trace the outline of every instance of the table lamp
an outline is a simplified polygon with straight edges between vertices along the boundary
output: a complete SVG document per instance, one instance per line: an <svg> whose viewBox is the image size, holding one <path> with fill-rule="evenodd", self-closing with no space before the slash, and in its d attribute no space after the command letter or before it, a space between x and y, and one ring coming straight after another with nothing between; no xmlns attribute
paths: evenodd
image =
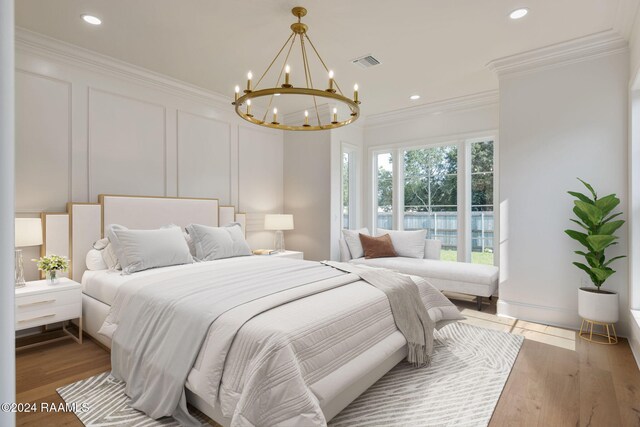
<svg viewBox="0 0 640 427"><path fill-rule="evenodd" d="M274 243L274 250L277 252L285 252L285 248L283 230L293 230L294 226L293 215L289 214L267 214L265 217L265 222L264 226L265 230L272 230L276 231Z"/></svg>
<svg viewBox="0 0 640 427"><path fill-rule="evenodd" d="M42 222L40 218L15 218L15 248L33 246L38 246L43 244ZM22 287L26 285L24 277L23 259L22 250L17 248L15 251L15 287Z"/></svg>

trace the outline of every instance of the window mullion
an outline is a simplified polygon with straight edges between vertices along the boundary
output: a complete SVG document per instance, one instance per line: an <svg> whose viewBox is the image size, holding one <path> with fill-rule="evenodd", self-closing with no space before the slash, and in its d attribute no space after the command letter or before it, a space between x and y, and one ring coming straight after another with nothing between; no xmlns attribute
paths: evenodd
<svg viewBox="0 0 640 427"><path fill-rule="evenodd" d="M402 149L398 149L393 151L393 217L394 229L399 230L403 230L404 214L404 158Z"/></svg>
<svg viewBox="0 0 640 427"><path fill-rule="evenodd" d="M457 232L458 240L458 249L457 260L461 262L471 262L471 238L470 234L471 226L471 193L470 189L471 181L471 148L469 142L463 141L458 144L458 168L457 172L458 194L457 193L458 205L457 209L458 215L458 228Z"/></svg>

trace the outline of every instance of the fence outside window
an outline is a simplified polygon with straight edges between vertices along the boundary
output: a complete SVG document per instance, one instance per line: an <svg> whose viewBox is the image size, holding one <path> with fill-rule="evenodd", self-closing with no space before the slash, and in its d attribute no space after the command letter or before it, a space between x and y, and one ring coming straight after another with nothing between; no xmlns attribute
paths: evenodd
<svg viewBox="0 0 640 427"><path fill-rule="evenodd" d="M404 230L426 229L428 238L434 238L441 241L443 249L457 249L458 215L456 211L445 211L447 207L433 206L441 211L422 212L416 211L408 211L404 213ZM494 247L494 233L495 227L494 214L492 210L471 211L471 244L473 252L492 252ZM393 229L393 216L391 212L384 212L384 206L377 214L377 228ZM492 206L474 206L473 208L483 209L492 208Z"/></svg>

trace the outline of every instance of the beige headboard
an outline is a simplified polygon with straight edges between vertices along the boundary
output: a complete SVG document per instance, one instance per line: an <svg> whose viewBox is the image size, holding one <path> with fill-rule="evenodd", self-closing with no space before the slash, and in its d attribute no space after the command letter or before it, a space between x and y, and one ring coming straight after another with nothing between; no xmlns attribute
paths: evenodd
<svg viewBox="0 0 640 427"><path fill-rule="evenodd" d="M239 223L246 235L246 213L237 213L234 206L220 206L217 199L206 199L163 197L100 195L97 203L68 203L67 213L42 214L44 234L43 255L52 253L69 257L71 265L68 276L79 282L86 268L85 261L87 252L92 248L94 242L104 236L104 230L111 224L118 224L134 229L153 229L169 224L174 224L183 228L192 223L214 226L223 226L235 222Z"/></svg>

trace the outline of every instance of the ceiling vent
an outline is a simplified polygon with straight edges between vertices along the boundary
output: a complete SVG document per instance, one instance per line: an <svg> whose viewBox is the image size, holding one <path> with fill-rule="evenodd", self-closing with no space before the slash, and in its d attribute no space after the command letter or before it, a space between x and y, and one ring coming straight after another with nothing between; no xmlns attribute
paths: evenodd
<svg viewBox="0 0 640 427"><path fill-rule="evenodd" d="M366 55L353 60L352 59L352 63L362 68L368 68L376 66L380 64L381 62L377 59L371 55Z"/></svg>

